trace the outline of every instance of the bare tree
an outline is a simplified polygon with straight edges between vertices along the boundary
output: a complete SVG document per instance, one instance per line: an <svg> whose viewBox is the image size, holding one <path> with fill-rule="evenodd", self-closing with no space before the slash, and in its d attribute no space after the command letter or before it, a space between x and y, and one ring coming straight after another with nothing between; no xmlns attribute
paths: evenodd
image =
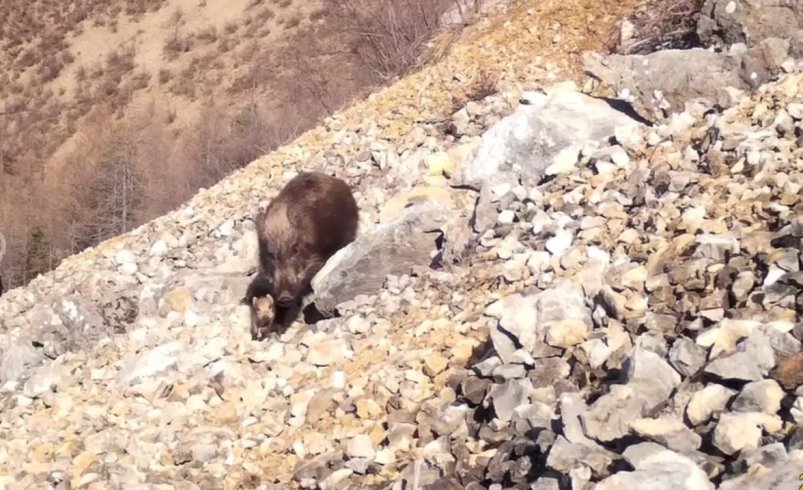
<svg viewBox="0 0 803 490"><path fill-rule="evenodd" d="M439 17L453 0L330 0L336 15L345 27L357 40L355 48L364 63L380 77L386 80L412 71L420 65L420 57L426 48L426 44L438 30L440 23Z"/></svg>
<svg viewBox="0 0 803 490"><path fill-rule="evenodd" d="M70 227L72 245L79 250L133 229L137 222L137 214L143 203L141 172L137 162L138 150L146 143L140 140L138 129L131 124L124 123L110 128L100 128L82 140L79 152L71 156L69 194L72 199L68 203L68 215L64 220Z"/></svg>
<svg viewBox="0 0 803 490"><path fill-rule="evenodd" d="M0 266L2 266L3 261L7 248L7 243L4 235L2 230L0 228ZM2 271L0 268L0 296L2 296L4 290L2 276Z"/></svg>

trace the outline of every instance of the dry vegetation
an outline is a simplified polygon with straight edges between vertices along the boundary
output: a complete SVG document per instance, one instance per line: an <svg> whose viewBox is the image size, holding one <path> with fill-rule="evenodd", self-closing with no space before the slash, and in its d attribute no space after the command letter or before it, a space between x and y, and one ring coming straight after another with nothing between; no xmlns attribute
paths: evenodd
<svg viewBox="0 0 803 490"><path fill-rule="evenodd" d="M0 2L0 226L5 228L10 247L2 269L6 285L16 286L55 266L64 257L131 228L178 205L197 191L315 125L321 118L393 78L419 67L427 44L438 28L437 19L455 0L74 0L70 2L40 0L31 2ZM489 80L478 82L478 91L488 90Z"/></svg>
<svg viewBox="0 0 803 490"><path fill-rule="evenodd" d="M631 20L634 28L633 38L628 42L618 46L617 51L623 54L641 54L653 52L660 49L685 49L699 46L699 40L696 33L697 19L702 9L703 0L647 0L640 7Z"/></svg>

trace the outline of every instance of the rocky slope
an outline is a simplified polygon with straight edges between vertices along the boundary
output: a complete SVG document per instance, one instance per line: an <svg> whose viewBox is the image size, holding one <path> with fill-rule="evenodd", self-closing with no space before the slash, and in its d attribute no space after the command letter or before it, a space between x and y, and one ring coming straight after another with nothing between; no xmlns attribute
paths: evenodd
<svg viewBox="0 0 803 490"><path fill-rule="evenodd" d="M636 63L666 67L664 56L709 56L707 51L657 53L647 58L586 58L586 68L597 80L586 87L632 100L635 111L580 93L572 83L547 84L579 73L580 52L601 48L585 28L597 7L579 2L562 7L558 29L558 3L523 3L470 29L441 62L380 93L201 194L175 212L66 261L57 270L0 299L0 415L0 481L9 488L599 488L791 488L798 477L803 436L796 426L803 411L797 353L801 352L803 189L803 74L790 36L714 53L724 80L735 80L733 71L758 63L752 83L726 90L714 83L689 93L660 86L686 79L682 66L673 65L677 78L632 70ZM340 315L308 326L300 321L278 337L261 343L249 340L247 307L238 304L256 260L252 212L298 170L316 168L339 175L352 183L363 214L359 239L332 259L313 283L317 309ZM500 78L500 93L451 110L454 92L470 85L481 63ZM622 6L589 24L601 31L628 11ZM574 53L558 66L549 62L562 49Z"/></svg>

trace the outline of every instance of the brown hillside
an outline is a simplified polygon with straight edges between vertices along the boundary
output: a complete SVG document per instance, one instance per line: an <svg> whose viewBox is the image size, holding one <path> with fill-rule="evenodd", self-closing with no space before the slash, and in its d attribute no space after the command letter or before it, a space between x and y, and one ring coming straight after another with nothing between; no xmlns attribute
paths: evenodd
<svg viewBox="0 0 803 490"><path fill-rule="evenodd" d="M197 191L313 126L322 117L417 64L425 43L437 30L437 18L453 1L281 0L187 0L107 1L77 0L69 4L50 1L0 3L0 221L11 246L3 266L6 282L16 286L53 267L64 257L129 229L176 206ZM373 37L391 26L404 41L391 45L383 38Z"/></svg>

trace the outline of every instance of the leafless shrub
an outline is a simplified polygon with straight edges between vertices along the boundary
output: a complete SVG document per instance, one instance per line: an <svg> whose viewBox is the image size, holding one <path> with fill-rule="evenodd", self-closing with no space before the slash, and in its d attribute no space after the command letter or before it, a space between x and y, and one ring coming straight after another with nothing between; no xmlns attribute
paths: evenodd
<svg viewBox="0 0 803 490"><path fill-rule="evenodd" d="M213 43L217 41L218 37L217 33L217 29L213 26L208 26L196 33L195 38L202 42L207 43Z"/></svg>
<svg viewBox="0 0 803 490"><path fill-rule="evenodd" d="M20 56L16 60L23 69L32 66L36 62L37 58L36 50L33 48L29 48L22 52Z"/></svg>
<svg viewBox="0 0 803 490"><path fill-rule="evenodd" d="M235 33L238 29L238 27L237 23L233 22L228 22L224 27L224 32L227 34L231 34Z"/></svg>
<svg viewBox="0 0 803 490"><path fill-rule="evenodd" d="M465 92L468 100L473 101L481 100L498 92L499 74L483 68L480 68L477 72L471 79Z"/></svg>
<svg viewBox="0 0 803 490"><path fill-rule="evenodd" d="M622 44L618 42L613 44L618 45L617 51L622 54L644 54L663 49L684 49L699 46L699 40L696 33L697 19L702 8L703 0L650 0L643 5L631 20L635 32L633 38Z"/></svg>
<svg viewBox="0 0 803 490"><path fill-rule="evenodd" d="M161 68L159 71L158 76L158 80L161 85L163 85L169 82L171 78L172 74L169 70L165 68Z"/></svg>
<svg viewBox="0 0 803 490"><path fill-rule="evenodd" d="M420 56L425 49L427 43L438 30L440 15L451 1L447 0L331 0L334 15L343 26L357 38L356 49L366 66L385 80L411 72L420 66Z"/></svg>
<svg viewBox="0 0 803 490"><path fill-rule="evenodd" d="M292 15L285 21L285 27L289 29L290 29L298 27L301 22L301 18L300 14L297 13Z"/></svg>
<svg viewBox="0 0 803 490"><path fill-rule="evenodd" d="M275 13L269 7L265 7L258 12L255 16L256 20L262 23L266 22L274 17L275 17Z"/></svg>
<svg viewBox="0 0 803 490"><path fill-rule="evenodd" d="M166 42L163 48L163 54L168 61L174 61L180 54L189 52L192 46L190 40L187 38L173 37Z"/></svg>
<svg viewBox="0 0 803 490"><path fill-rule="evenodd" d="M321 9L317 9L310 13L309 20L312 22L316 22L326 17L327 13L327 9L319 8Z"/></svg>
<svg viewBox="0 0 803 490"><path fill-rule="evenodd" d="M219 53L225 53L229 51L234 47L236 43L231 38L227 37L221 37L218 42L217 49Z"/></svg>
<svg viewBox="0 0 803 490"><path fill-rule="evenodd" d="M139 72L132 77L128 83L129 87L133 90L140 90L144 89L148 87L151 76L148 72Z"/></svg>
<svg viewBox="0 0 803 490"><path fill-rule="evenodd" d="M469 79L465 84L451 93L451 108L450 113L453 113L464 107L469 101L479 101L498 92L498 82L499 78L497 74L483 68L479 68Z"/></svg>
<svg viewBox="0 0 803 490"><path fill-rule="evenodd" d="M44 83L54 80L59 74L64 66L58 56L51 55L43 59L37 67L37 73L40 77L40 81Z"/></svg>
<svg viewBox="0 0 803 490"><path fill-rule="evenodd" d="M106 63L104 71L106 77L112 79L115 83L119 83L124 75L132 71L135 67L134 59L135 53L133 45L129 45L118 50L113 51L108 54L106 58Z"/></svg>

